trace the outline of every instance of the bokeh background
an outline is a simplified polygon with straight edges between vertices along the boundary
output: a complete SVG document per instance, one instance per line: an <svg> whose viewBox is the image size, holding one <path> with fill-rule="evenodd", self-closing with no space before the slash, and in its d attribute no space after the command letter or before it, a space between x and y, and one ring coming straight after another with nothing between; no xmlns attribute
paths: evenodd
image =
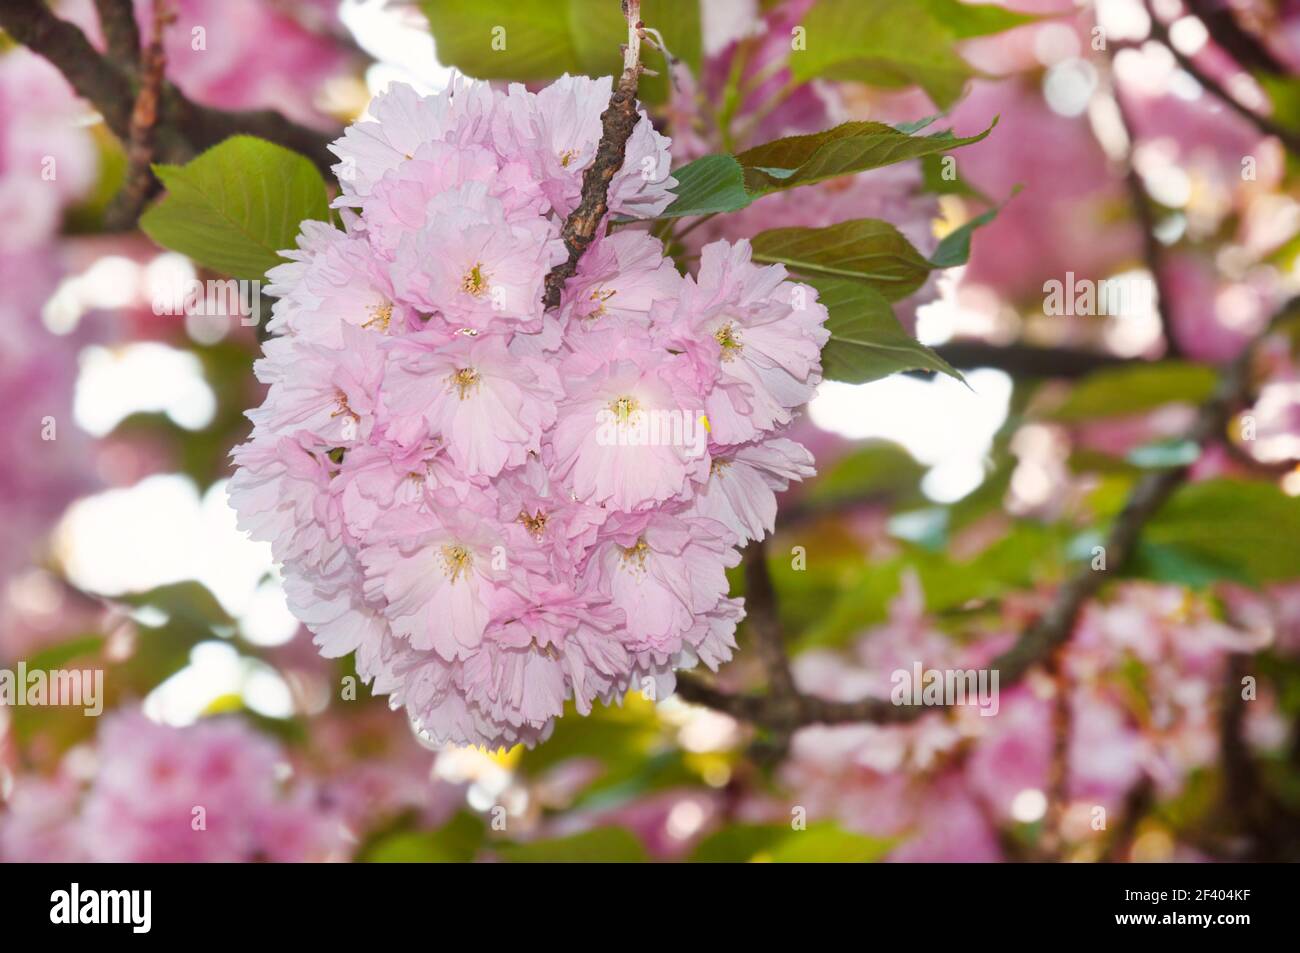
<svg viewBox="0 0 1300 953"><path fill-rule="evenodd" d="M966 375L901 374L867 384L825 383L796 428L818 459L819 477L786 493L769 555L798 686L831 698L887 697L895 668L980 666L1014 641L1093 546L1137 479L1153 468L1194 460L1189 483L1149 528L1131 565L1086 606L1067 645L1001 697L999 714L933 713L909 725L808 727L781 738L675 697L565 716L548 742L530 751L430 750L340 663L322 659L288 610L268 546L244 539L227 504L228 451L248 434L258 330L233 319L157 315L156 297L199 272L189 260L112 221L127 163L123 148L48 62L0 38L0 668L102 667L108 702L101 718L64 708L0 707L0 860L454 860L499 859L1147 860L1298 859L1300 848L1300 378L1294 337L1280 332L1260 344L1249 407L1219 443L1199 448L1179 439L1220 372L1300 286L1300 201L1300 4L1291 0L1000 0L992 6L1032 15L1007 29L978 30L960 1L925 0L949 47L943 62L909 63L910 40L881 0L884 54L847 75L801 81L790 68L792 29L819 16L819 2L709 1L692 15L700 30L662 79L651 111L679 162L857 118L903 123L942 112L959 136L999 123L987 140L954 153L955 167L913 161L772 197L691 230L679 251L776 227L876 216L893 222L923 251L991 206L999 216L977 232L969 264L943 272L897 308L902 324ZM572 67L562 50L532 60L527 77L461 59L454 26L493 4L312 0L177 0L166 46L168 77L194 101L224 110L268 108L329 134L361 115L370 96L395 80L437 91L457 69L482 78L546 80ZM1046 314L1044 283L1067 277L1154 285L1160 295L1109 317ZM717 681L740 693L764 682L743 626L740 652ZM51 7L103 46L95 3L61 0Z"/></svg>

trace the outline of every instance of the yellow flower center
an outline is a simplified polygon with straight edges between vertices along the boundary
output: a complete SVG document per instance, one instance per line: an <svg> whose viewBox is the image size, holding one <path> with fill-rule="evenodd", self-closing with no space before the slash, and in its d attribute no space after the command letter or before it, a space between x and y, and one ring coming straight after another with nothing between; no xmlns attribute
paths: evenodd
<svg viewBox="0 0 1300 953"><path fill-rule="evenodd" d="M462 575L467 574L472 563L472 558L469 552L461 545L442 546L441 555L445 574L450 578L453 583Z"/></svg>
<svg viewBox="0 0 1300 953"><path fill-rule="evenodd" d="M605 302L616 294L616 289L607 291L598 287L592 291L590 295L590 300L597 303L596 309L586 316L589 319L594 319L603 316L606 312Z"/></svg>
<svg viewBox="0 0 1300 953"><path fill-rule="evenodd" d="M559 157L560 161L562 167L567 168L573 159L578 155L578 151L573 149L562 152Z"/></svg>
<svg viewBox="0 0 1300 953"><path fill-rule="evenodd" d="M650 551L644 537L638 539L633 547L623 547L623 565L633 571L645 572L646 562Z"/></svg>
<svg viewBox="0 0 1300 953"><path fill-rule="evenodd" d="M460 399L465 400L477 386L481 378L476 369L472 368L460 368L449 377L450 384L458 390Z"/></svg>
<svg viewBox="0 0 1300 953"><path fill-rule="evenodd" d="M481 263L477 263L463 276L461 290L474 297L480 297L487 288L487 279Z"/></svg>
<svg viewBox="0 0 1300 953"><path fill-rule="evenodd" d="M393 310L393 304L387 301L382 304L373 306L369 310L371 318L361 326L367 329L376 326L382 332L387 332L390 324Z"/></svg>
<svg viewBox="0 0 1300 953"><path fill-rule="evenodd" d="M715 339L722 349L722 360L727 361L733 359L743 346L737 335L733 322L727 322L714 333Z"/></svg>
<svg viewBox="0 0 1300 953"><path fill-rule="evenodd" d="M620 396L610 403L609 408L616 417L620 423L627 423L631 415L640 409L639 401L635 397L629 396Z"/></svg>

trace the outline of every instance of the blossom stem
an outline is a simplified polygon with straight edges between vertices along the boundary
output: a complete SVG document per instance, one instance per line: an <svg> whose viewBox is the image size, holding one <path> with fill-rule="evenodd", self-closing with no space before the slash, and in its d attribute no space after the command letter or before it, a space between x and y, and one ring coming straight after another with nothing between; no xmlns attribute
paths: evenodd
<svg viewBox="0 0 1300 953"><path fill-rule="evenodd" d="M140 86L131 115L127 147L128 167L126 180L108 213L108 227L112 229L129 227L138 218L145 203L158 184L151 170L155 149L160 100L166 65L163 38L166 27L175 19L166 0L155 0L151 40L140 56Z"/></svg>
<svg viewBox="0 0 1300 953"><path fill-rule="evenodd" d="M637 88L642 67L640 61L640 47L644 26L640 19L640 0L621 0L623 13L628 25L628 41L624 48L624 66L622 74L615 86L607 108L601 115L602 132L594 160L584 173L579 204L565 220L561 234L568 253L566 260L555 266L546 276L543 297L544 306L548 311L558 307L566 280L576 273L578 261L595 239L608 211L608 193L610 182L622 167L627 143L639 118L637 107Z"/></svg>

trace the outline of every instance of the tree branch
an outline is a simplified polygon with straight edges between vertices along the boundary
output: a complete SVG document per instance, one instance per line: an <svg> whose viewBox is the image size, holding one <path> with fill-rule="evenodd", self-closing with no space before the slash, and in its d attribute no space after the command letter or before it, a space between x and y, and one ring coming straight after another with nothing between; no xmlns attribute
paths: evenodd
<svg viewBox="0 0 1300 953"><path fill-rule="evenodd" d="M141 39L132 0L94 0L101 28L104 35L109 53L115 59L131 67L138 65L141 55Z"/></svg>
<svg viewBox="0 0 1300 953"><path fill-rule="evenodd" d="M959 340L936 346L932 348L951 365L961 369L988 367L1002 370L1013 376L1037 378L1079 378L1105 368L1145 363L1144 359L1123 357L1099 351L1060 347L1040 347L1019 343L999 345L974 340L964 341Z"/></svg>
<svg viewBox="0 0 1300 953"><path fill-rule="evenodd" d="M565 283L576 271L579 259L594 240L608 210L608 189L613 176L621 169L628 140L639 118L636 99L639 76L643 69L640 62L640 44L644 28L640 18L640 0L622 0L622 10L628 25L628 42L624 48L624 69L612 93L608 106L601 116L602 132L594 160L584 173L579 205L566 218L561 234L568 252L567 259L554 267L546 277L543 304L548 311L558 307Z"/></svg>
<svg viewBox="0 0 1300 953"><path fill-rule="evenodd" d="M1157 224L1151 198L1134 161L1137 143L1135 128L1112 70L1111 75L1110 92L1128 142L1127 154L1125 158L1125 182L1133 212L1140 228L1144 261L1155 285L1157 314L1166 348L1165 357L1180 357L1182 353L1173 318L1172 291L1162 265L1163 251L1156 233Z"/></svg>
<svg viewBox="0 0 1300 953"><path fill-rule="evenodd" d="M989 668L998 672L1000 688L1018 682L1034 665L1047 660L1053 651L1068 640L1084 604L1100 590L1108 577L1122 569L1132 556L1142 530L1188 476L1190 464L1151 472L1138 482L1109 531L1104 546L1107 569L1094 571L1088 563L1058 587L1051 605L1021 635L1014 645L991 662ZM869 698L851 702L834 701L796 693L788 698L727 694L688 674L678 674L678 691L684 699L781 732L803 725L862 722L895 723L910 721L941 706L895 705L887 699ZM1235 408L1249 399L1254 354L1260 342L1300 310L1300 297L1282 307L1266 328L1223 371L1213 395L1201 408L1184 438L1201 446L1222 439Z"/></svg>
<svg viewBox="0 0 1300 953"><path fill-rule="evenodd" d="M1246 106L1229 93L1219 82L1208 75L1189 57L1177 49L1171 41L1166 26L1156 16L1150 0L1143 0L1151 22L1151 36L1167 48L1180 68L1189 74L1206 90L1222 101L1225 105L1256 126L1261 132L1279 139L1292 155L1300 157L1300 135L1278 123L1270 117L1256 112Z"/></svg>
<svg viewBox="0 0 1300 953"><path fill-rule="evenodd" d="M1243 28L1237 20L1231 6L1222 4L1222 0L1185 0L1190 11L1204 23L1215 45L1221 48L1247 70L1265 72L1276 75L1287 75L1289 71L1259 39L1256 35Z"/></svg>
<svg viewBox="0 0 1300 953"><path fill-rule="evenodd" d="M107 126L124 144L131 141L131 118L137 99L137 88L130 75L99 53L77 26L54 15L41 0L6 0L0 7L0 27L19 43L48 60L65 76L78 94L90 102L103 117ZM306 155L327 174L335 159L327 149L331 136L296 124L273 110L227 112L194 104L171 83L163 83L160 94L160 107L156 133L156 159L179 163L237 133L247 133L273 141Z"/></svg>
<svg viewBox="0 0 1300 953"><path fill-rule="evenodd" d="M140 86L131 116L127 149L128 166L126 179L107 215L108 228L113 229L127 228L138 218L145 203L158 185L151 168L156 146L156 132L162 87L165 80L166 60L163 43L165 28L175 20L166 0L155 0L151 39L141 54Z"/></svg>

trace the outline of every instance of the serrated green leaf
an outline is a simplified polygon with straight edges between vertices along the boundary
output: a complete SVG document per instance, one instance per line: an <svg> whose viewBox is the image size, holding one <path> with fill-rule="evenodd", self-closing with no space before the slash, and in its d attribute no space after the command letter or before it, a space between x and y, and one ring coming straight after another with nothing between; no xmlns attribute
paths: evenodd
<svg viewBox="0 0 1300 953"><path fill-rule="evenodd" d="M822 228L791 227L763 231L751 239L754 261L783 264L792 271L811 278L837 278L863 282L892 302L906 297L922 285L932 269L931 263L890 223L876 219L855 219Z"/></svg>
<svg viewBox="0 0 1300 953"><path fill-rule="evenodd" d="M425 0L420 4L433 34L438 61L479 79L545 83L567 73L593 76L616 75L621 71L620 45L627 41L627 27L618 5L607 0L548 0L544 3L513 0ZM641 13L644 23L661 31L671 52L698 72L702 48L699 0L643 0ZM639 98L652 104L664 101L668 94L667 71L651 61L658 54L648 45L643 48L643 60L661 75L642 75L639 85Z"/></svg>
<svg viewBox="0 0 1300 953"><path fill-rule="evenodd" d="M911 337L898 322L887 299L868 285L844 279L830 278L809 280L818 291L819 301L828 308L827 327L832 336L822 351L823 372L826 379L852 383L865 383L907 370L932 370L963 380L962 375L932 350Z"/></svg>
<svg viewBox="0 0 1300 953"><path fill-rule="evenodd" d="M736 159L745 170L745 186L755 196L893 164L970 145L986 138L996 125L996 118L986 130L969 137L956 137L947 132L924 136L913 135L886 124L867 121L849 122L818 133L783 138L751 148L737 155Z"/></svg>
<svg viewBox="0 0 1300 953"><path fill-rule="evenodd" d="M1036 18L987 4L968 4L952 0L819 0L800 21L805 31L805 48L791 53L790 64L795 79L800 82L819 78L857 82L888 88L919 86L943 109L960 98L967 80L977 74L955 48L962 39L1000 32Z"/></svg>
<svg viewBox="0 0 1300 953"><path fill-rule="evenodd" d="M677 197L661 216L665 218L680 217L734 211L749 204L753 198L745 191L743 169L733 157L726 155L707 155L672 172L678 183L673 190Z"/></svg>
<svg viewBox="0 0 1300 953"><path fill-rule="evenodd" d="M983 140L996 125L996 118L986 130L974 136L959 139L947 131L926 136L912 134L933 122L933 118L896 127L874 122L850 122L819 133L781 138L733 156L713 154L696 159L673 172L679 183L674 190L679 198L659 217L670 218L740 210L766 194L944 152Z"/></svg>
<svg viewBox="0 0 1300 953"><path fill-rule="evenodd" d="M964 265L969 261L971 240L975 230L992 222L1000 211L1001 205L979 215L955 229L942 239L930 259L931 267L942 269Z"/></svg>
<svg viewBox="0 0 1300 953"><path fill-rule="evenodd" d="M975 3L962 0L917 0L930 14L942 23L955 38L964 39L995 34L1020 26L1039 21L1041 17L1031 14L1019 12L991 3Z"/></svg>
<svg viewBox="0 0 1300 953"><path fill-rule="evenodd" d="M306 219L329 220L328 196L323 178L309 159L284 147L250 136L234 136L213 147L183 166L157 165L154 170L168 192L141 216L140 227L159 245L186 254L197 263L236 278L254 280L262 278L267 270L284 261L277 252L294 246L301 222Z"/></svg>

